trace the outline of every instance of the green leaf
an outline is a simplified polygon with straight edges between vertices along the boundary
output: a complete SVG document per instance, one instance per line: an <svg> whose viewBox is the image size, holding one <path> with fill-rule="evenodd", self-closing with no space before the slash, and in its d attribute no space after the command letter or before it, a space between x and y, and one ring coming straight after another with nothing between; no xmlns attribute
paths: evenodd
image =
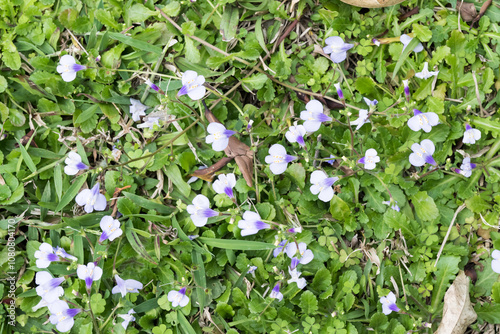
<svg viewBox="0 0 500 334"><path fill-rule="evenodd" d="M188 197L191 191L191 188L183 178L180 172L178 165L172 164L169 165L165 167L165 171L167 176L184 196Z"/></svg>
<svg viewBox="0 0 500 334"><path fill-rule="evenodd" d="M194 270L194 279L197 286L196 289L200 311L202 311L206 303L206 294L205 290L207 287L205 268L202 257L200 253L195 250L192 254L192 259L193 263L196 267L196 270Z"/></svg>
<svg viewBox="0 0 500 334"><path fill-rule="evenodd" d="M422 42L428 42L432 37L432 32L428 26L423 26L419 24L413 24L413 30L417 38Z"/></svg>
<svg viewBox="0 0 500 334"><path fill-rule="evenodd" d="M305 168L300 164L291 164L286 170L286 174L290 176L301 189L304 189L305 185L305 176L306 178Z"/></svg>
<svg viewBox="0 0 500 334"><path fill-rule="evenodd" d="M184 334L196 334L196 332L186 318L182 313L183 312L178 311L177 314L178 320Z"/></svg>
<svg viewBox="0 0 500 334"><path fill-rule="evenodd" d="M94 314L98 314L102 313L105 309L106 305L106 300L103 299L101 294L99 293L93 293L91 297L91 304L92 310Z"/></svg>
<svg viewBox="0 0 500 334"><path fill-rule="evenodd" d="M263 86L269 79L266 74L262 73L258 73L251 76L247 78L242 79L241 81L245 84L250 86L250 88L255 89L259 89L263 87Z"/></svg>
<svg viewBox="0 0 500 334"><path fill-rule="evenodd" d="M55 210L57 212L64 208L68 203L74 199L85 182L87 177L87 173L82 175L78 176L74 182L67 191L66 191L61 200L58 204Z"/></svg>
<svg viewBox="0 0 500 334"><path fill-rule="evenodd" d="M125 195L125 197L129 199L135 204L143 208L150 210L154 210L160 213L164 214L168 214L172 213L175 209L159 203L153 202L155 201L145 199L144 197L140 196L128 192L124 192L121 194Z"/></svg>
<svg viewBox="0 0 500 334"><path fill-rule="evenodd" d="M262 242L241 240L229 239L220 239L212 238L200 237L196 239L209 246L219 248L225 249L240 250L264 250L273 249L277 247L272 244Z"/></svg>
<svg viewBox="0 0 500 334"><path fill-rule="evenodd" d="M439 211L432 197L428 196L427 192L422 191L409 198L412 202L416 213L419 218L425 221L429 221L437 219L439 216Z"/></svg>
<svg viewBox="0 0 500 334"><path fill-rule="evenodd" d="M130 7L128 11L129 19L133 22L139 22L141 23L145 21L150 17L158 14L158 12L150 10L142 4L138 3L137 3Z"/></svg>
<svg viewBox="0 0 500 334"><path fill-rule="evenodd" d="M166 6L162 8L162 11L166 13L168 16L173 17L177 16L179 14L181 7L180 3L177 1L170 1Z"/></svg>
<svg viewBox="0 0 500 334"><path fill-rule="evenodd" d="M482 305L479 303L477 303L474 309L477 314L478 318L478 319L491 324L500 324L500 304L486 304L486 303Z"/></svg>
<svg viewBox="0 0 500 334"><path fill-rule="evenodd" d="M299 306L302 310L305 315L314 315L318 309L318 302L316 297L311 291L307 290L301 294Z"/></svg>
<svg viewBox="0 0 500 334"><path fill-rule="evenodd" d="M155 265L157 265L157 264L153 259L147 252L142 242L139 238L138 236L133 230L134 227L131 220L128 220L126 224L125 225L125 234L128 241L131 247L144 259Z"/></svg>
<svg viewBox="0 0 500 334"><path fill-rule="evenodd" d="M334 195L330 203L330 213L332 217L338 220L345 220L350 215L350 211L349 207L346 202L336 195Z"/></svg>
<svg viewBox="0 0 500 334"><path fill-rule="evenodd" d="M67 28L71 29L73 24L76 20L78 16L78 10L71 8L67 8L60 13L58 18L62 25Z"/></svg>
<svg viewBox="0 0 500 334"><path fill-rule="evenodd" d="M125 44L140 50L148 52L152 52L157 54L161 54L163 50L159 47L146 42L141 40L135 39L132 37L127 36L119 33L112 32L108 32L108 36L113 39L117 40Z"/></svg>
<svg viewBox="0 0 500 334"><path fill-rule="evenodd" d="M6 90L7 86L8 86L7 81L4 76L0 75L0 93L2 93Z"/></svg>
<svg viewBox="0 0 500 334"><path fill-rule="evenodd" d="M476 213L481 213L491 208L491 205L487 202L479 195L476 195L471 198L470 198L465 201L467 208Z"/></svg>
<svg viewBox="0 0 500 334"><path fill-rule="evenodd" d="M120 26L113 17L110 12L104 9L97 9L97 11L95 11L95 18L100 22L106 26L115 30L120 30Z"/></svg>
<svg viewBox="0 0 500 334"><path fill-rule="evenodd" d="M200 53L198 49L196 48L192 39L186 36L185 39L185 48L186 50L185 55L187 60L193 63L199 63L201 59Z"/></svg>
<svg viewBox="0 0 500 334"><path fill-rule="evenodd" d="M332 276L329 270L325 268L321 268L323 269L318 270L315 275L311 286L314 290L320 291L325 291L331 284L331 276Z"/></svg>
<svg viewBox="0 0 500 334"><path fill-rule="evenodd" d="M222 36L222 41L228 42L235 38L237 31L239 20L239 12L238 8L230 5L226 5L223 12L220 25L220 32Z"/></svg>
<svg viewBox="0 0 500 334"><path fill-rule="evenodd" d="M434 284L434 288L432 292L432 300L431 304L433 309L437 311L438 304L442 303L445 293L447 289L450 284L450 281L454 279L459 270L458 265L460 261L460 257L454 256L441 256L437 265L437 270L435 274L436 278L436 283Z"/></svg>
<svg viewBox="0 0 500 334"><path fill-rule="evenodd" d="M403 51L398 60L394 69L392 79L394 80L399 70L408 57L411 52L413 52L413 49L420 43L418 39L417 38L413 38Z"/></svg>
<svg viewBox="0 0 500 334"><path fill-rule="evenodd" d="M19 140L19 139L16 138L16 140L19 146L23 160L27 163L26 164L32 173L35 173L37 169L36 166L30 156L26 149ZM18 161L21 162L21 160Z"/></svg>

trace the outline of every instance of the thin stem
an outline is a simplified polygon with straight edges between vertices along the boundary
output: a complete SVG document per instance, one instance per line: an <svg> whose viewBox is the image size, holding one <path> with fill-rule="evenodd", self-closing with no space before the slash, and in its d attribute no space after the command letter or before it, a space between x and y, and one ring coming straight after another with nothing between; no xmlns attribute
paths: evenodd
<svg viewBox="0 0 500 334"><path fill-rule="evenodd" d="M233 104L242 116L245 117L245 115L244 113L238 105L231 99L221 94L217 91L214 89L213 89L210 87L205 86L207 89L222 99L228 101Z"/></svg>
<svg viewBox="0 0 500 334"><path fill-rule="evenodd" d="M104 323L99 329L102 330L107 324L117 309L122 306L121 303L122 302L119 302L112 311L110 315L108 317Z"/></svg>
<svg viewBox="0 0 500 334"><path fill-rule="evenodd" d="M91 300L90 289L87 290L88 296L89 312L93 322L94 327L97 333L98 334L100 334L100 329L98 325L97 326L97 322L92 310L91 304Z"/></svg>

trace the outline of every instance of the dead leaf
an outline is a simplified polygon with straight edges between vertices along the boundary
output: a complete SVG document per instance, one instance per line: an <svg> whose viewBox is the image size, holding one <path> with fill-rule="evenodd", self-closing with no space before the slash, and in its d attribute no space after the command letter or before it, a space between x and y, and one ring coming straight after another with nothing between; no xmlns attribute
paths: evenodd
<svg viewBox="0 0 500 334"><path fill-rule="evenodd" d="M477 16L477 12L474 4L465 2L459 7L459 11L462 18L465 22L471 22Z"/></svg>
<svg viewBox="0 0 500 334"><path fill-rule="evenodd" d="M440 325L438 329L434 334L463 334L469 325L473 323L477 318L477 316L470 301L469 288L469 276L468 278L462 270L460 272L446 293L444 299L443 317Z"/></svg>
<svg viewBox="0 0 500 334"><path fill-rule="evenodd" d="M249 187L253 187L253 180L252 176L253 168L253 151L249 150L251 148L233 136L229 137L229 143L224 151L228 158L234 158L240 169L246 182ZM222 124L208 108L203 100L203 102L205 109L205 115L206 119L210 122L214 122Z"/></svg>

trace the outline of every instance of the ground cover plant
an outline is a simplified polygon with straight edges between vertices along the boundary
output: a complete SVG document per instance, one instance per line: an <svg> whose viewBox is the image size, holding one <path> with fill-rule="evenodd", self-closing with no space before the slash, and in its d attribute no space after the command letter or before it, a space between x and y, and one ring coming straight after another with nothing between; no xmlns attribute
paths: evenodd
<svg viewBox="0 0 500 334"><path fill-rule="evenodd" d="M316 333L493 333L500 320L500 218L500 167L499 71L500 9L497 2L473 3L410 0L391 7L367 10L337 1L226 1L2 0L0 8L0 165L1 301L2 333Z"/></svg>

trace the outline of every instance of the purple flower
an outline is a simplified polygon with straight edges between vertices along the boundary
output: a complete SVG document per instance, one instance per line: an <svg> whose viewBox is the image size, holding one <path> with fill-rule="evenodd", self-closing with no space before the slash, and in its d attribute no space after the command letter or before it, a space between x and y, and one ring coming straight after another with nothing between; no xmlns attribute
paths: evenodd
<svg viewBox="0 0 500 334"><path fill-rule="evenodd" d="M337 158L333 155L330 155L329 159L330 158L332 159L325 161L331 165L333 165L334 161L335 163L335 158Z"/></svg>
<svg viewBox="0 0 500 334"><path fill-rule="evenodd" d="M250 266L247 272L247 274L251 274L256 275L254 274L256 269L258 269L258 267L256 266Z"/></svg>
<svg viewBox="0 0 500 334"><path fill-rule="evenodd" d="M77 314L81 312L81 309L70 309L67 303L61 300L58 300L48 306L51 315L49 319L51 323L56 325L57 330L61 332L68 332L73 327L74 323L74 318Z"/></svg>
<svg viewBox="0 0 500 334"><path fill-rule="evenodd" d="M278 282L272 290L269 296L271 297L269 298L278 299L280 302L283 298L283 294L280 291L280 286Z"/></svg>
<svg viewBox="0 0 500 334"><path fill-rule="evenodd" d="M64 294L63 288L59 286L65 279L62 277L57 278L53 278L50 273L45 271L40 271L42 272L37 272L35 277L35 281L37 285L36 290L37 295L41 297L49 304L51 304L57 300L61 296Z"/></svg>
<svg viewBox="0 0 500 334"><path fill-rule="evenodd" d="M466 124L466 130L464 134L463 143L469 144L473 144L478 140L481 138L481 133L478 129L474 129L468 124Z"/></svg>
<svg viewBox="0 0 500 334"><path fill-rule="evenodd" d="M144 116L146 115L145 111L148 107L144 105L138 100L131 98L130 99L130 104L131 102L130 111L131 112L133 121L137 122L140 121L140 116Z"/></svg>
<svg viewBox="0 0 500 334"><path fill-rule="evenodd" d="M430 132L433 126L439 124L439 118L437 114L433 112L422 113L417 109L413 109L414 116L409 119L407 123L410 129L414 131L419 131L421 128L425 132Z"/></svg>
<svg viewBox="0 0 500 334"><path fill-rule="evenodd" d="M46 243L42 243L39 248L39 250L35 251L34 255L36 259L37 258L36 262L36 266L39 268L47 268L50 264L52 262L56 261L60 261L60 259L55 253L53 248L50 244Z"/></svg>
<svg viewBox="0 0 500 334"><path fill-rule="evenodd" d="M476 168L476 164L470 162L470 157L465 157L460 168L461 169L455 168L454 171L466 177L470 177L472 173L472 169Z"/></svg>
<svg viewBox="0 0 500 334"><path fill-rule="evenodd" d="M67 55L65 55L61 57L59 64L56 69L58 73L60 73L62 78L65 82L69 82L73 81L76 77L76 73L81 70L85 70L87 67L83 65L76 64L76 62L73 56Z"/></svg>
<svg viewBox="0 0 500 334"><path fill-rule="evenodd" d="M376 167L376 163L380 162L380 157L378 157L377 152L375 149L368 149L365 153L365 157L362 158L358 160L358 163L360 163L364 164L364 168L370 170L374 169Z"/></svg>
<svg viewBox="0 0 500 334"><path fill-rule="evenodd" d="M103 232L102 233L99 240L100 243L108 239L111 241L122 235L123 232L120 227L120 223L117 219L113 219L113 217L111 216L106 216L102 217L100 222L100 226Z"/></svg>
<svg viewBox="0 0 500 334"><path fill-rule="evenodd" d="M377 104L378 104L378 100L374 99L375 100L371 100L365 97L363 97L365 103L367 104L370 109L374 109Z"/></svg>
<svg viewBox="0 0 500 334"><path fill-rule="evenodd" d="M397 205L397 201L392 202L392 200L390 201L382 201L382 204L389 205L391 208L392 209L399 212L400 210L399 206Z"/></svg>
<svg viewBox="0 0 500 334"><path fill-rule="evenodd" d="M295 126L290 126L289 130L287 131L285 135L287 139L290 143L294 143L296 142L300 144L303 148L305 146L304 137L306 133L306 128L302 125L299 125Z"/></svg>
<svg viewBox="0 0 500 334"><path fill-rule="evenodd" d="M148 78L145 82L145 84L149 86L149 87L157 92L161 91L160 90L160 88L149 80Z"/></svg>
<svg viewBox="0 0 500 334"><path fill-rule="evenodd" d="M68 254L63 248L58 246L54 250L55 254L61 258L65 258L74 261L78 260L75 256Z"/></svg>
<svg viewBox="0 0 500 334"><path fill-rule="evenodd" d="M200 227L206 225L208 218L220 215L217 211L210 209L210 202L206 196L200 194L196 196L193 200L192 204L187 206L187 210L190 215L193 222L195 226Z"/></svg>
<svg viewBox="0 0 500 334"><path fill-rule="evenodd" d="M206 144L212 144L212 149L216 151L223 151L228 145L229 141L229 137L235 134L236 132L231 130L227 130L223 124L213 122L208 125L207 130L209 134L206 138Z"/></svg>
<svg viewBox="0 0 500 334"><path fill-rule="evenodd" d="M206 89L203 85L205 83L205 79L203 75L198 75L196 71L188 70L183 74L182 79L182 83L183 85L177 95L180 96L187 94L192 100L197 100L201 99L205 95Z"/></svg>
<svg viewBox="0 0 500 334"><path fill-rule="evenodd" d="M432 141L428 139L424 139L420 144L414 143L411 147L413 153L410 153L409 160L412 165L417 167L422 166L426 163L436 166L437 164L431 155L435 152L435 147Z"/></svg>
<svg viewBox="0 0 500 334"><path fill-rule="evenodd" d="M86 213L90 213L94 211L94 210L99 211L104 211L107 205L105 196L100 193L100 184L96 183L92 189L84 189L76 196L75 200L78 205L83 206Z"/></svg>
<svg viewBox="0 0 500 334"><path fill-rule="evenodd" d="M498 250L494 250L492 253L492 257L493 259L491 263L492 270L497 273L500 274L500 251Z"/></svg>
<svg viewBox="0 0 500 334"><path fill-rule="evenodd" d="M341 88L340 83L335 83L334 85L337 91L338 96L340 100L343 100L344 98L343 92Z"/></svg>
<svg viewBox="0 0 500 334"><path fill-rule="evenodd" d="M377 46L380 46L381 45L380 41L375 38L373 38L372 41L373 44Z"/></svg>
<svg viewBox="0 0 500 334"><path fill-rule="evenodd" d="M380 300L381 305L382 303L383 314L388 315L394 311L394 312L398 312L401 310L397 307L396 302L396 297L393 292L391 292L385 297L381 297Z"/></svg>
<svg viewBox="0 0 500 334"><path fill-rule="evenodd" d="M293 156L287 154L285 149L282 145L278 144L273 144L269 150L269 155L265 157L265 162L270 164L270 169L273 174L276 175L282 174L286 170L288 163L297 159L297 157Z"/></svg>
<svg viewBox="0 0 500 334"><path fill-rule="evenodd" d="M354 47L354 44L349 44L344 42L342 38L337 36L332 36L334 37L329 37L325 39L325 43L328 45L323 48L323 50L326 54L330 54L331 60L335 63L339 63L345 60L347 56L347 51Z"/></svg>
<svg viewBox="0 0 500 334"><path fill-rule="evenodd" d="M99 280L101 278L103 271L100 267L96 266L95 262L91 262L86 265L88 266L82 265L78 265L77 272L77 277L85 281L87 290L90 290L93 281Z"/></svg>
<svg viewBox="0 0 500 334"><path fill-rule="evenodd" d="M276 257L282 252L285 245L287 244L287 240L284 240L280 242L277 248L275 248L273 252L273 256Z"/></svg>
<svg viewBox="0 0 500 334"><path fill-rule="evenodd" d="M291 269L290 266L288 270L291 277L291 279L287 281L289 285L290 284L294 282L296 283L298 288L301 289L303 289L306 285L307 284L305 278L298 278L301 276L301 272L300 272L295 268L296 269Z"/></svg>
<svg viewBox="0 0 500 334"><path fill-rule="evenodd" d="M232 173L226 174L228 175L221 174L218 176L218 180L214 181L212 185L213 188L216 193L221 194L225 194L229 197L233 199L234 198L233 189L236 184L236 182L235 175Z"/></svg>
<svg viewBox="0 0 500 334"><path fill-rule="evenodd" d="M125 320L121 323L122 327L126 330L126 329L131 321L135 321L136 320L134 316L131 314L135 314L136 312L132 309L130 309L127 314L117 314L117 316Z"/></svg>
<svg viewBox="0 0 500 334"><path fill-rule="evenodd" d="M246 236L256 234L260 230L265 229L269 229L270 225L266 223L262 222L261 218L259 214L251 211L246 211L243 215L243 219L238 222L238 226L241 230L241 235Z"/></svg>
<svg viewBox="0 0 500 334"><path fill-rule="evenodd" d="M368 118L368 110L362 109L360 110L359 111L359 117L355 121L351 121L350 124L351 125L357 125L356 130L359 130L362 126L363 124L368 123L369 123Z"/></svg>
<svg viewBox="0 0 500 334"><path fill-rule="evenodd" d="M439 72L440 71L429 71L428 68L428 62L424 62L424 67L422 71L415 74L416 77L420 79L427 79L433 76L437 76Z"/></svg>
<svg viewBox="0 0 500 334"><path fill-rule="evenodd" d="M199 237L199 235L188 235L188 238L191 240L193 240Z"/></svg>
<svg viewBox="0 0 500 334"><path fill-rule="evenodd" d="M286 246L285 251L289 258L293 258L298 250L300 255L299 259L299 263L302 264L307 264L313 260L314 256L313 252L311 250L307 249L307 247L306 243L302 242L298 244L298 248L297 249L297 244L295 242L291 242Z"/></svg>
<svg viewBox="0 0 500 334"><path fill-rule="evenodd" d="M408 80L403 80L404 89L404 93L408 102L410 101L410 91L409 87Z"/></svg>
<svg viewBox="0 0 500 334"><path fill-rule="evenodd" d="M140 282L132 279L123 280L117 275L115 275L115 279L117 284L112 290L112 294L114 294L121 293L122 297L125 297L126 293L139 293L138 289L142 289L144 285Z"/></svg>
<svg viewBox="0 0 500 334"><path fill-rule="evenodd" d="M70 152L65 160L65 162L67 166L64 167L64 172L68 175L73 175L77 174L80 170L84 170L88 168L88 166L83 163L82 164L82 159L80 155L74 152Z"/></svg>
<svg viewBox="0 0 500 334"><path fill-rule="evenodd" d="M290 264L289 268L293 270L297 267L300 262L299 258L295 257L294 256L291 260L291 264Z"/></svg>
<svg viewBox="0 0 500 334"><path fill-rule="evenodd" d="M251 132L250 131L253 125L254 121L255 120L251 120L248 122L247 129L246 127L247 132Z"/></svg>
<svg viewBox="0 0 500 334"><path fill-rule="evenodd" d="M318 130L322 122L330 121L333 119L323 113L323 105L317 100L310 100L306 105L306 110L302 111L300 115L300 118L305 121L303 125L305 127L306 131L310 133L314 132Z"/></svg>
<svg viewBox="0 0 500 334"><path fill-rule="evenodd" d="M324 202L329 202L333 197L335 193L332 186L340 178L336 177L331 177L329 178L325 172L317 170L311 174L310 181L313 184L310 188L311 193L315 195L319 194L318 198Z"/></svg>
<svg viewBox="0 0 500 334"><path fill-rule="evenodd" d="M184 287L177 291L173 290L169 292L167 296L168 300L172 303L172 307L176 307L179 306L183 307L187 305L189 302L189 297L186 296L186 287Z"/></svg>
<svg viewBox="0 0 500 334"><path fill-rule="evenodd" d="M403 44L404 45L403 52L405 48L406 48L413 38L405 34L404 34L400 36L400 40ZM417 53L422 51L423 49L423 45L420 43L412 50Z"/></svg>
<svg viewBox="0 0 500 334"><path fill-rule="evenodd" d="M287 230L290 233L301 233L303 229L302 228L301 226L297 226L299 227L294 227Z"/></svg>

